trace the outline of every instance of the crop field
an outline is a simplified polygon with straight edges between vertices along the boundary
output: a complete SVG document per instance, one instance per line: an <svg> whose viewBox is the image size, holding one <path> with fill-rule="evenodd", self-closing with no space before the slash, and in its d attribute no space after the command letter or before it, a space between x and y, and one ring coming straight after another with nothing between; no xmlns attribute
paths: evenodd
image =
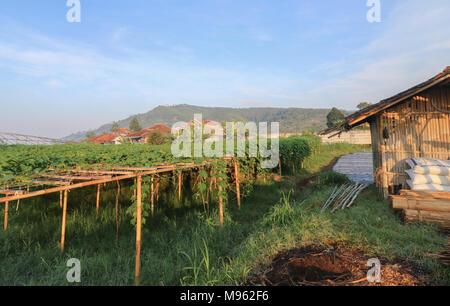
<svg viewBox="0 0 450 306"><path fill-rule="evenodd" d="M212 160L208 167L185 171L182 178L182 196L179 187L179 172L143 177L141 285L242 285L255 284L254 279L268 267L276 254L301 245L335 243L363 249L368 253L387 258L403 258L429 272L431 284L448 284L450 280L448 268L442 267L436 258L426 255L438 252L447 241L435 225L425 224L405 225L397 215L389 209L387 202L377 199L374 186L364 191L352 210L320 214L320 207L342 177L330 175L299 189L297 182L322 173L322 169L338 156L371 149L363 146L344 144L323 145L315 136L289 138L280 142L280 159L282 167L268 170L259 168L260 157L238 159L242 203L239 210L237 201L236 176L228 160ZM75 257L81 261L81 282L75 285L134 285L136 221L136 186L134 180L122 181L119 194L116 182L102 185L100 210L96 211L96 185L71 191L67 211L66 247L63 254L60 250L61 214L59 194L49 194L10 203L9 227L7 231L0 231L0 285L71 285L66 278L68 260ZM175 158L171 155L169 146L126 145L116 146L78 145L58 145L54 146L0 146L0 189L16 184L25 185L33 180L33 176L51 169L112 169L118 167L150 167L160 164L187 162L201 163L205 159ZM159 187L153 210L150 205L150 189L152 178L158 181ZM223 223L220 216L218 201L223 201Z"/></svg>

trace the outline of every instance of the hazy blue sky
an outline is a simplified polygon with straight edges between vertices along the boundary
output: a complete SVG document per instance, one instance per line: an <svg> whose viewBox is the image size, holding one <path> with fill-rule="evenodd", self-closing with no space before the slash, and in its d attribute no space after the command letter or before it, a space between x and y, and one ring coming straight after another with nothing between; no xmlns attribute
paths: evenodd
<svg viewBox="0 0 450 306"><path fill-rule="evenodd" d="M52 137L61 137L80 130L87 130L109 122L147 111L159 105L190 104L209 106L252 107L256 106L326 108L334 106L352 110L361 101L376 102L431 77L450 64L450 0L382 0L382 23L369 23L366 19L368 8L365 0L152 0L81 0L81 23L68 23L66 0L3 0L0 5L0 130Z"/></svg>

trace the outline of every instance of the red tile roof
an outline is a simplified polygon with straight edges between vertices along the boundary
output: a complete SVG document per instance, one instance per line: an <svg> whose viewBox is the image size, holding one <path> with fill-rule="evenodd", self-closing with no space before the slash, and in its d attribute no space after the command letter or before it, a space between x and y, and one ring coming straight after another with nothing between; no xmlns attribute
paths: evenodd
<svg viewBox="0 0 450 306"><path fill-rule="evenodd" d="M110 143L113 142L114 139L118 137L117 136L113 134L105 134L103 135L97 136L90 139L88 141L93 143L100 144Z"/></svg>
<svg viewBox="0 0 450 306"><path fill-rule="evenodd" d="M161 124L158 124L153 126L131 134L127 136L133 138L142 137L146 137L150 135L154 132L159 131L159 132L164 134L172 132L171 131L171 129L166 126Z"/></svg>
<svg viewBox="0 0 450 306"><path fill-rule="evenodd" d="M131 134L131 131L129 129L123 128L117 128L113 130L113 133L118 134Z"/></svg>
<svg viewBox="0 0 450 306"><path fill-rule="evenodd" d="M170 133L171 131L172 130L168 127L162 124L159 124L155 125L149 128L155 130L156 130L164 134L165 133Z"/></svg>

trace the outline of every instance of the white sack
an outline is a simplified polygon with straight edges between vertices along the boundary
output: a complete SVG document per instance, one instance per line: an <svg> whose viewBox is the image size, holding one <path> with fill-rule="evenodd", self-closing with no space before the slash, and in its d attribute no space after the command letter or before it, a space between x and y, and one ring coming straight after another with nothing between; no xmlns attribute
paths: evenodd
<svg viewBox="0 0 450 306"><path fill-rule="evenodd" d="M411 179L411 183L414 185L428 185L426 184L450 186L450 176L428 175L415 174L415 170L406 170L405 172L409 175Z"/></svg>

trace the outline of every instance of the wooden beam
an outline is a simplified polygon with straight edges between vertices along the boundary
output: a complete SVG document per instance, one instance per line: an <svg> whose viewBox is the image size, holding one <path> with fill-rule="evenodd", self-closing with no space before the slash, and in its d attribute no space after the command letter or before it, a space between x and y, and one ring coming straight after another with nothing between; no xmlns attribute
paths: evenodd
<svg viewBox="0 0 450 306"><path fill-rule="evenodd" d="M450 192L440 191L421 191L405 190L401 190L399 195L415 198L429 198L442 199L446 199L450 200Z"/></svg>
<svg viewBox="0 0 450 306"><path fill-rule="evenodd" d="M68 196L68 192L66 189L64 192L64 199L63 210L62 221L61 240L61 252L64 252L65 238L66 224L67 206Z"/></svg>
<svg viewBox="0 0 450 306"><path fill-rule="evenodd" d="M139 175L137 178L137 198L136 221L136 251L135 274L135 285L137 286L139 285L140 277L140 273L141 265L140 261L141 245L141 230L142 222L141 218L142 212L142 196L141 187L142 177Z"/></svg>
<svg viewBox="0 0 450 306"><path fill-rule="evenodd" d="M450 212L450 200L443 199L423 198L409 198L405 196L390 196L391 204L393 209L405 209L427 211L446 212Z"/></svg>

